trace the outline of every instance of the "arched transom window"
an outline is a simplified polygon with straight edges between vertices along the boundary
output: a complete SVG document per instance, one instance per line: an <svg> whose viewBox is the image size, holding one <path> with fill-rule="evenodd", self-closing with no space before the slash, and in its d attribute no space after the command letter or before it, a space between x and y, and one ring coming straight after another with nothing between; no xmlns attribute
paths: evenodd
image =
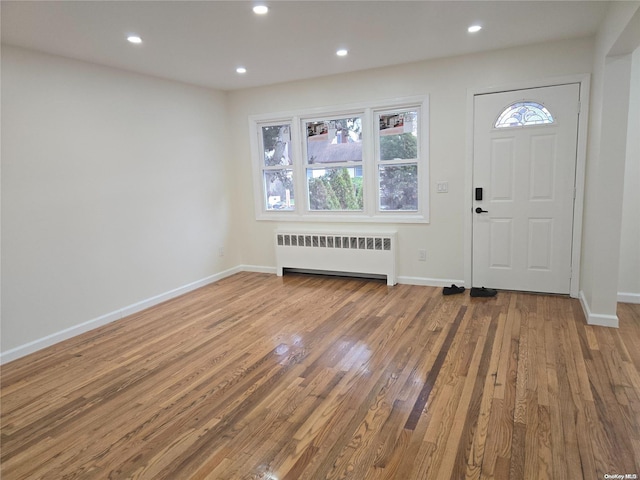
<svg viewBox="0 0 640 480"><path fill-rule="evenodd" d="M550 124L555 122L553 117L546 107L539 103L530 101L523 101L514 103L508 106L500 115L496 121L494 127L499 128L520 127L525 126L546 124Z"/></svg>

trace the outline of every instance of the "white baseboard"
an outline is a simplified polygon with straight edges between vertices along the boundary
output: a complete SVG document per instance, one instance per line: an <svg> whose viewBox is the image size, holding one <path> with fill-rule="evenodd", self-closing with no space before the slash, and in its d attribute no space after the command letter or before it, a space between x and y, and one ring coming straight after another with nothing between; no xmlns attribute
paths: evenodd
<svg viewBox="0 0 640 480"><path fill-rule="evenodd" d="M617 315L612 315L596 314L592 313L589 306L583 291L580 291L579 296L580 301L586 320L589 325L603 326L608 327L618 328L619 324L619 320Z"/></svg>
<svg viewBox="0 0 640 480"><path fill-rule="evenodd" d="M423 286L440 287L450 286L455 283L458 286L464 286L465 284L464 280L457 280L434 278L419 277L399 276L396 279L398 284L403 284ZM241 265L239 270L245 271L272 274L277 274L277 267L270 267L250 265Z"/></svg>
<svg viewBox="0 0 640 480"><path fill-rule="evenodd" d="M230 276L243 270L243 266L238 266L202 279L125 307L60 331L27 343L4 352L0 353L0 364L6 363L86 332L120 319L156 305L201 287Z"/></svg>
<svg viewBox="0 0 640 480"><path fill-rule="evenodd" d="M623 303L640 304L640 294L636 293L620 292L618 292L617 301L621 303Z"/></svg>
<svg viewBox="0 0 640 480"><path fill-rule="evenodd" d="M416 277L402 276L398 276L397 279L398 283L403 284L424 286L439 287L451 286L453 284L460 286L464 286L465 284L464 280L443 279L437 278Z"/></svg>
<svg viewBox="0 0 640 480"><path fill-rule="evenodd" d="M451 286L452 284L456 284L458 286L464 286L465 284L464 280L458 280L434 278L402 276L397 276L396 280L398 284L403 284L424 286L439 287ZM272 274L277 274L277 267L270 267L251 265L242 265L238 268L243 271Z"/></svg>
<svg viewBox="0 0 640 480"><path fill-rule="evenodd" d="M241 265L238 267L240 272L241 271L252 272L259 273L276 274L276 267L271 267L251 265Z"/></svg>

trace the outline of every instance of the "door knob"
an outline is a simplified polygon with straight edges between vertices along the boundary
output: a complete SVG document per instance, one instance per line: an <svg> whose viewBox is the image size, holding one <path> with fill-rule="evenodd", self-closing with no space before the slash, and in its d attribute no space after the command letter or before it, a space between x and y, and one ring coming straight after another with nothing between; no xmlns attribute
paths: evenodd
<svg viewBox="0 0 640 480"><path fill-rule="evenodd" d="M488 211L484 210L480 207L477 207L475 210L475 212L479 214L482 213L488 213Z"/></svg>

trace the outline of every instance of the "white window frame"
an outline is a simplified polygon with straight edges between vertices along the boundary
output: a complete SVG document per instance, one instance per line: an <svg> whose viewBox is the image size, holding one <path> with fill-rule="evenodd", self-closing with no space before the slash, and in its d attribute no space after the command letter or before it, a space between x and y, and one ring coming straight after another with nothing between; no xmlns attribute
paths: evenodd
<svg viewBox="0 0 640 480"><path fill-rule="evenodd" d="M297 195L295 181L295 171L294 167L297 160L294 152L289 151L289 155L292 161L292 165L277 165L269 166L265 164L263 139L262 134L261 127L267 127L287 125L289 128L290 148L293 148L292 124L288 119L283 121L265 122L260 123L258 130L259 137L258 140L258 147L260 159L260 183L263 194L263 200L265 197L265 174L268 172L272 172L284 170L292 170L294 177L294 205L295 203L295 198ZM270 212L275 211L272 209L267 209L265 204L261 207L266 211ZM287 209L286 212L290 212L293 210Z"/></svg>
<svg viewBox="0 0 640 480"><path fill-rule="evenodd" d="M322 169L355 168L360 167L363 171L363 180L366 179L365 168L365 135L369 135L369 132L364 132L368 118L363 110L356 110L334 115L332 111L327 115L322 115L306 116L300 117L300 130L304 137L300 139L303 147L301 163L303 167L302 172L303 178L301 182L304 194L304 215L313 216L319 216L328 215L332 217L337 215L354 216L362 216L367 209L366 205L363 205L363 210L311 210L308 198L307 169ZM340 162L319 164L308 164L308 142L306 132L306 123L325 120L328 116L332 119L343 119L353 117L360 117L362 122L363 133L362 150L362 160L358 162ZM366 190L366 184L362 187Z"/></svg>
<svg viewBox="0 0 640 480"><path fill-rule="evenodd" d="M374 141L375 150L374 159L374 163L376 182L376 188L378 193L376 196L377 201L376 208L381 215L396 215L400 213L414 213L420 210L420 197L421 187L420 180L423 168L421 168L420 164L422 157L422 148L423 138L420 134L419 129L422 123L423 115L420 108L404 107L403 108L383 109L375 109L373 118L375 134ZM381 138L379 126L380 115L398 114L407 112L412 110L418 110L418 126L417 157L410 159L403 159L381 160L380 142ZM418 210L381 210L380 205L381 201L379 193L380 191L380 181L379 168L385 166L392 167L397 166L412 165L415 164L418 172Z"/></svg>
<svg viewBox="0 0 640 480"><path fill-rule="evenodd" d="M299 110L272 114L253 115L249 117L250 145L251 149L255 215L257 220L312 222L361 222L384 223L429 223L429 99L427 95L372 102ZM362 119L362 162L326 164L326 168L351 167L362 167L364 204L362 211L311 211L309 207L306 173L307 163L307 141L305 123L324 118L338 118L359 115ZM294 209L285 211L266 209L263 181L264 152L260 151L262 126L290 123L294 195ZM397 111L412 110L418 110L418 160L379 161L379 137L376 122L377 115ZM405 164L418 163L418 209L409 211L401 210L379 210L379 183L378 164L393 166L394 162Z"/></svg>

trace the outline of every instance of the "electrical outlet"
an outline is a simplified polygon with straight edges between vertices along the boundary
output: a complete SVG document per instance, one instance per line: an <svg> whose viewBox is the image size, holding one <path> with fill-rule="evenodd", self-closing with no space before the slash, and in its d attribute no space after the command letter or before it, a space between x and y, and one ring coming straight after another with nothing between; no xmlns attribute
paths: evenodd
<svg viewBox="0 0 640 480"><path fill-rule="evenodd" d="M218 253L219 257L223 257L224 255L224 247L219 247Z"/></svg>
<svg viewBox="0 0 640 480"><path fill-rule="evenodd" d="M424 249L419 249L418 252L418 260L421 261L426 261L426 250Z"/></svg>

